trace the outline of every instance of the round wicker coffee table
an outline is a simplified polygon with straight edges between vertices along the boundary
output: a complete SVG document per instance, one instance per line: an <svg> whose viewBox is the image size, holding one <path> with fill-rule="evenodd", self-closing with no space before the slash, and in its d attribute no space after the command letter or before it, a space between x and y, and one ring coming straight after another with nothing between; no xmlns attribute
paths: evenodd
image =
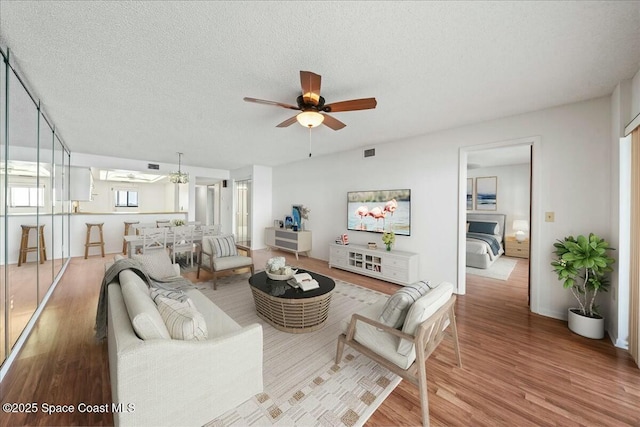
<svg viewBox="0 0 640 427"><path fill-rule="evenodd" d="M290 333L302 333L314 331L323 327L328 315L332 292L335 287L335 282L330 278L313 272L307 271L319 284L319 288L307 291L292 287L285 281L276 281L267 277L266 272L262 271L252 276L249 280L257 312L260 317L275 328ZM299 269L298 273L306 272Z"/></svg>

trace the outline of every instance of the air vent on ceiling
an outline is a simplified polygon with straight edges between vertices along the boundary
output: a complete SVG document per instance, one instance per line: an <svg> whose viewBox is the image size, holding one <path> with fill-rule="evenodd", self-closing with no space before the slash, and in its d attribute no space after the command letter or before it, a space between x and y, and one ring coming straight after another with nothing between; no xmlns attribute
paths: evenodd
<svg viewBox="0 0 640 427"><path fill-rule="evenodd" d="M148 165L148 169L157 170L159 170L159 164L153 164L149 163Z"/></svg>
<svg viewBox="0 0 640 427"><path fill-rule="evenodd" d="M375 149L368 149L364 150L364 157L371 157L375 156Z"/></svg>

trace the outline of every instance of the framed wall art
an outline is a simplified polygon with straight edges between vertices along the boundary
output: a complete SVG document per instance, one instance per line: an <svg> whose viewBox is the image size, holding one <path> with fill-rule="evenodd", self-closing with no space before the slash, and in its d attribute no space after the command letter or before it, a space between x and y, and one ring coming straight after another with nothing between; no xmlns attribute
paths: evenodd
<svg viewBox="0 0 640 427"><path fill-rule="evenodd" d="M479 211L493 211L497 210L497 176L490 177L477 177L475 180L475 209Z"/></svg>
<svg viewBox="0 0 640 427"><path fill-rule="evenodd" d="M467 178L466 202L466 209L469 210L473 210L474 205L473 200L473 178Z"/></svg>

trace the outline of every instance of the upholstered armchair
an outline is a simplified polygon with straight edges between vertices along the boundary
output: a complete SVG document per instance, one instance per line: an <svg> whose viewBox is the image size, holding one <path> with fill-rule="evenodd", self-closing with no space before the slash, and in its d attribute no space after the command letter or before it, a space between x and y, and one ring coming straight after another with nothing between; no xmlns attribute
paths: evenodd
<svg viewBox="0 0 640 427"><path fill-rule="evenodd" d="M397 292L394 296L370 306L355 314L343 324L344 333L338 337L336 364L340 364L345 343L386 368L417 386L419 391L424 426L429 426L428 392L427 387L426 360L437 347L445 336L449 336L453 341L458 367L461 363L454 310L456 297L453 293L453 284L445 282L433 287L427 282L420 282Z"/></svg>
<svg viewBox="0 0 640 427"><path fill-rule="evenodd" d="M212 273L213 277L213 289L217 290L217 277L220 272L235 272L241 269L249 268L253 276L254 271L253 262L249 248L242 245L237 244L233 235L219 235L215 236L204 236L202 242L198 259L197 278L199 278L201 268ZM246 253L246 255L241 254L239 251Z"/></svg>

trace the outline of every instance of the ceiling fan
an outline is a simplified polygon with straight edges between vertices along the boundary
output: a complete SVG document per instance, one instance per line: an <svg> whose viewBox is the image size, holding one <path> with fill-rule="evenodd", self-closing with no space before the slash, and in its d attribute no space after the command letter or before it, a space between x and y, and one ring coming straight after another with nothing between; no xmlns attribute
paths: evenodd
<svg viewBox="0 0 640 427"><path fill-rule="evenodd" d="M330 113L370 109L376 108L377 102L375 98L366 98L343 101L327 104L325 104L325 99L320 95L321 81L321 76L312 72L306 71L300 71L300 75L302 94L297 97L297 106L278 102L245 97L243 101L276 106L288 109L301 111L301 112L277 125L276 127L287 127L297 121L303 126L312 128L323 124L334 130L340 130L347 125L326 113Z"/></svg>

